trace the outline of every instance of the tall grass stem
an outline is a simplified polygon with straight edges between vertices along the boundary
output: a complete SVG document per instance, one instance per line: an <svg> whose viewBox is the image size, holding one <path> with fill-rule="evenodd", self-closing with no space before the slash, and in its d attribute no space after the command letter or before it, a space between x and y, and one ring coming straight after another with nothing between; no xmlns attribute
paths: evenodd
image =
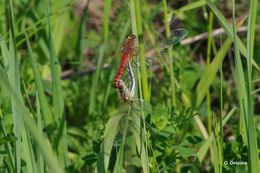
<svg viewBox="0 0 260 173"><path fill-rule="evenodd" d="M170 75L171 97L171 106L176 106L176 93L174 70L173 60L173 56L172 51L170 46L168 49L169 62L170 68ZM166 38L169 39L171 34L170 29L169 22L168 11L167 4L167 0L163 0L163 4L164 18L164 22L166 34Z"/></svg>
<svg viewBox="0 0 260 173"><path fill-rule="evenodd" d="M144 43L143 36L143 30L142 21L141 10L140 1L138 0L131 0L134 1L130 3L134 4L134 9L132 7L131 10L134 10L135 17L135 19L132 19L132 21L136 27L136 34L138 39L139 49L139 59L141 70L140 68L141 74L142 92L143 98L145 101L149 101L149 90L148 86L147 73L145 59Z"/></svg>

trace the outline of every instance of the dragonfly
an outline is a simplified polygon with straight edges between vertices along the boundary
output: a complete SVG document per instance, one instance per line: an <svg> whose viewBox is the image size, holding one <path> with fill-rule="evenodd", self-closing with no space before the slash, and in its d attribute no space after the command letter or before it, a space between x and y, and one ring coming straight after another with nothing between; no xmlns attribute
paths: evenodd
<svg viewBox="0 0 260 173"><path fill-rule="evenodd" d="M138 113L142 112L142 110L152 114L156 112L160 114L166 114L164 113L170 114L170 116L175 118L175 122L184 122L187 121L182 119L188 119L192 117L193 116L190 112L189 114L188 112L189 116L178 116L174 111L170 111L160 110L154 107L150 106L149 105L149 104L144 101L139 99L135 99L136 82L134 71L132 66L132 62L133 56L136 56L135 46L136 36L132 35L129 35L123 44L122 47L122 57L120 66L115 78L114 84L118 90L120 98L126 103L128 103L129 108L133 110L137 110ZM170 45L174 45L178 43L184 38L186 37L188 33L186 30L182 29L178 29L173 32L173 37L169 41ZM145 123L147 127L153 132L157 130L153 128L149 125L149 124ZM122 77L121 74L122 76L124 70L128 72L127 73L126 77ZM140 115L141 121L145 122L145 118L141 116ZM141 108L140 110L140 105L142 105ZM141 130L136 130L139 131Z"/></svg>
<svg viewBox="0 0 260 173"><path fill-rule="evenodd" d="M120 66L118 70L114 80L114 84L115 88L118 88L119 94L121 99L125 101L127 101L131 100L134 94L134 87L135 83L134 74L131 64L134 57L137 57L139 49L136 45L136 36L132 34L131 35L127 37L127 38L123 44L121 50L122 50L121 61ZM188 31L184 29L177 29L172 32L172 34L170 38L167 42L167 46L164 47L161 52L165 50L169 47L174 45L178 43L182 40L188 35ZM128 77L130 81L130 85L128 89L126 82L122 78L123 73L125 69L125 68L127 64Z"/></svg>
<svg viewBox="0 0 260 173"><path fill-rule="evenodd" d="M129 61L133 56L135 52L134 45L135 47L136 37L136 36L132 34L133 35L128 36L127 40L123 43L122 48L122 54L121 63L115 78L114 83L114 85L117 89L119 86L119 82L121 82L121 85L123 85L122 81L120 81L120 79L125 67L127 63L127 61Z"/></svg>
<svg viewBox="0 0 260 173"><path fill-rule="evenodd" d="M142 104L142 105L144 109L147 113L158 112L165 114L165 113L170 114L175 116L178 114L175 114L173 110L169 110L167 111L164 109L160 109L153 107L148 103L147 103L143 100L139 99L135 99L136 82L134 81L136 81L133 69L130 61L129 60L126 64L126 69L128 73L128 82L126 78L120 78L118 82L118 90L120 98L126 103L130 103L129 105L133 106L134 104L138 106L138 105Z"/></svg>

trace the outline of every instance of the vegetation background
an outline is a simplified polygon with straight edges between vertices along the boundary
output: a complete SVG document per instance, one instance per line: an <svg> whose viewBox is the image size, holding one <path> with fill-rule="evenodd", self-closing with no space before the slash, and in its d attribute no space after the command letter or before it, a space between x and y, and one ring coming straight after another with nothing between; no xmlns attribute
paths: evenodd
<svg viewBox="0 0 260 173"><path fill-rule="evenodd" d="M259 4L257 0L174 0L121 0L65 0L61 1L41 0L1 0L0 5L0 140L0 173L43 173L50 172L54 173L129 172L247 172L255 173L259 171L260 108L260 80L259 65L260 61ZM134 101L129 103L122 101L113 85L113 81L121 60L121 44L131 32L138 36L138 40L140 67L135 67L135 75L137 84ZM190 34L178 45L170 46L161 55L166 40L171 38L172 30L184 27ZM151 67L146 68L145 58L152 61ZM230 161L238 162L233 165Z"/></svg>

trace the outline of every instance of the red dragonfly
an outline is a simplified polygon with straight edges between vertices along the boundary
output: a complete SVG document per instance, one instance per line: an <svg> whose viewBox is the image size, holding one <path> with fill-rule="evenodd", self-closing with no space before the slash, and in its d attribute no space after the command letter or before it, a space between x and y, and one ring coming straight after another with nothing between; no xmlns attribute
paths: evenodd
<svg viewBox="0 0 260 173"><path fill-rule="evenodd" d="M136 45L136 36L132 34L126 39L122 46L122 50L121 63L115 78L114 83L114 85L119 91L120 98L126 101L131 100L131 99L133 95L135 84L134 74L131 66L131 62L134 56L138 55L138 48ZM163 51L170 46L172 46L178 43L184 38L187 36L188 32L184 29L177 29L172 32L172 35L168 41L166 46L162 49ZM130 82L130 87L128 88L125 81L121 78L125 68L125 67L127 63L128 69L128 75Z"/></svg>
<svg viewBox="0 0 260 173"><path fill-rule="evenodd" d="M119 85L119 81L124 70L125 66L129 60L130 60L132 56L133 57L135 50L134 48L136 40L136 36L132 34L133 35L128 36L128 37L124 43L123 42L122 50L122 54L121 63L116 76L114 81L114 85L117 89Z"/></svg>

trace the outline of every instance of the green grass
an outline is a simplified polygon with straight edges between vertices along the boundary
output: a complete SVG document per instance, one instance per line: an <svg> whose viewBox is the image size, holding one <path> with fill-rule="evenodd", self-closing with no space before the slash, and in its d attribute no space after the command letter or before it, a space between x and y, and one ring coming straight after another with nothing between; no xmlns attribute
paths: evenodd
<svg viewBox="0 0 260 173"><path fill-rule="evenodd" d="M240 114L242 122L241 124L246 128L244 136L246 137L247 145L248 149L247 154L248 152L248 168L249 172L257 172L259 169L259 157L257 153L257 142L255 126L253 114L252 97L251 93L252 91L252 84L251 86L252 78L252 67L253 51L255 34L256 12L256 8L254 7L257 3L257 1L251 1L250 6L248 26L247 41L247 73L244 72L240 58L240 54L239 54L237 42L235 36L234 42L236 62L236 77L238 85L239 99L241 112ZM233 0L233 26L235 22L235 4ZM233 31L234 35L236 35L236 27L233 27ZM245 73L246 78L247 79L243 78Z"/></svg>
<svg viewBox="0 0 260 173"><path fill-rule="evenodd" d="M0 172L7 173L64 173L143 172L181 172L257 172L259 168L259 96L259 31L259 12L256 8L260 5L257 0L225 1L198 0L194 1L147 1L143 0L115 1L110 0L94 1L27 1L8 0L0 2ZM120 64L122 51L121 45L131 32L137 36L138 55L132 63L136 82L134 98L132 102L125 102L119 98L117 89L113 87L114 78ZM187 45L174 45L163 50L165 40L171 40L171 31L184 27L189 33L187 40L204 32L210 33L207 37ZM230 165L229 161L247 162L247 166ZM219 27L223 28L224 33L216 36L211 35ZM128 73L126 69L122 78L129 85ZM154 62L150 68L146 66L146 59L150 59ZM242 26L247 26L247 31L237 32Z"/></svg>
<svg viewBox="0 0 260 173"><path fill-rule="evenodd" d="M173 65L174 57L173 57L171 48L169 46L168 51L170 71L171 90L172 104L170 105L175 106L176 106L176 96L175 81L174 67ZM165 0L163 2L164 19L165 30L166 34L166 38L169 39L170 39L171 36L169 22L168 22L170 19L168 13L167 5L167 1Z"/></svg>

